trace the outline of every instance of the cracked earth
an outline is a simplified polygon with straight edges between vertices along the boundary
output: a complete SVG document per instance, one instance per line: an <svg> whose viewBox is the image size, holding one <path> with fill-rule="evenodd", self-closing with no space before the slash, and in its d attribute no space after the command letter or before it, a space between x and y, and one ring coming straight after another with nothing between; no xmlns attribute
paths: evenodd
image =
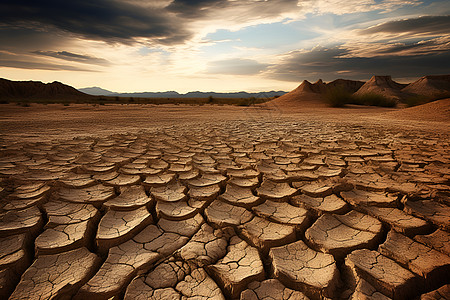
<svg viewBox="0 0 450 300"><path fill-rule="evenodd" d="M37 141L2 135L0 141L0 299L415 299L449 299L450 291L450 138L445 131L413 130L394 126L382 127L370 122L348 123L321 120L315 121L279 117L269 121L255 118L195 122L116 133Z"/></svg>

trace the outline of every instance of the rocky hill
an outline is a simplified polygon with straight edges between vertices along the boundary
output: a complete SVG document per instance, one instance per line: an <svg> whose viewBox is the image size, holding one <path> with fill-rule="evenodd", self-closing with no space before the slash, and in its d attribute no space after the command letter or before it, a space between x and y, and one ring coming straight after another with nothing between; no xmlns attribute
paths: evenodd
<svg viewBox="0 0 450 300"><path fill-rule="evenodd" d="M447 96L450 96L450 75L431 75L425 76L410 84L401 90L406 93L419 95L432 98Z"/></svg>
<svg viewBox="0 0 450 300"><path fill-rule="evenodd" d="M357 91L360 87L364 85L364 82L351 80L339 79L326 83L320 79L314 83L305 80L296 88L290 92L282 96L277 99L270 101L276 105L290 105L290 103L299 102L303 103L308 101L308 104L325 105L325 96L328 91L335 89L343 89L349 93L353 93Z"/></svg>
<svg viewBox="0 0 450 300"><path fill-rule="evenodd" d="M391 76L374 76L362 86L358 90L355 95L359 96L372 93L381 95L387 98L392 98L397 100L401 100L404 96L402 89L407 85L398 83L392 80Z"/></svg>
<svg viewBox="0 0 450 300"><path fill-rule="evenodd" d="M83 93L72 87L59 82L45 83L37 81L13 81L0 78L0 100L53 100L62 99L79 100L92 98L92 96Z"/></svg>

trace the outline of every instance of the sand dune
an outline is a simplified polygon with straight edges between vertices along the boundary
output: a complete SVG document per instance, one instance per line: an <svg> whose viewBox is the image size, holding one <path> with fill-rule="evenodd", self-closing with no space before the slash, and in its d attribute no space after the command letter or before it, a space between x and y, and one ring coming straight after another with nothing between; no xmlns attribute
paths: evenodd
<svg viewBox="0 0 450 300"><path fill-rule="evenodd" d="M384 114L384 116L392 119L405 120L429 121L442 122L450 122L450 98L435 101L421 105L390 112Z"/></svg>

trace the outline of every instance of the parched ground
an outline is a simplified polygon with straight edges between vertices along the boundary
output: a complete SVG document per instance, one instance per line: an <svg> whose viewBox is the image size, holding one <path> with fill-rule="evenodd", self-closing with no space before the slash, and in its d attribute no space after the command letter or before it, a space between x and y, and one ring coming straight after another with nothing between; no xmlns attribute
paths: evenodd
<svg viewBox="0 0 450 300"><path fill-rule="evenodd" d="M402 110L354 107L334 109L318 105L291 106L276 102L256 107L151 105L70 105L35 105L24 107L8 104L0 107L0 299L348 299L448 299L450 292L450 144L447 99L430 107Z"/></svg>

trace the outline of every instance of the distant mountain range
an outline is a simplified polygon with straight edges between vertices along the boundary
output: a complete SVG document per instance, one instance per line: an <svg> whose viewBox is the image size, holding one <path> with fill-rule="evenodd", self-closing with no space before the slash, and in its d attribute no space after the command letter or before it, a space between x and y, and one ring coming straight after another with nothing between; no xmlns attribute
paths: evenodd
<svg viewBox="0 0 450 300"><path fill-rule="evenodd" d="M254 93L242 92L224 93L195 91L182 94L175 91L159 92L117 93L97 87L86 88L78 90L70 86L56 81L51 83L44 83L37 81L13 81L0 78L0 101L31 101L44 100L48 102L55 101L74 101L78 102L105 101L112 103L119 101L130 101L148 98L160 98L151 101L157 101L154 103L173 103L174 99L185 98L186 103L192 100L188 98L200 98L205 99L210 96L214 98L247 99L252 97L269 100L277 96L281 96L276 100L281 101L289 100L312 99L323 100L323 96L334 89L342 89L354 95L373 93L402 102L413 97L421 97L426 100L437 99L450 96L450 75L432 75L423 77L407 85L397 83L389 76L373 76L368 82L339 79L326 83L321 80L311 83L305 80L295 89L288 93L281 91L275 91ZM119 97L124 99L114 98Z"/></svg>
<svg viewBox="0 0 450 300"><path fill-rule="evenodd" d="M271 98L277 96L282 96L288 92L282 91L274 91L253 93L243 92L244 91L238 92L223 93L211 92L205 92L195 91L182 94L175 91L157 92L146 92L124 93L118 93L114 92L98 87L90 87L78 89L79 91L90 95L101 96L133 97L138 98L206 98L210 96L218 98L248 98L252 97L259 98Z"/></svg>

